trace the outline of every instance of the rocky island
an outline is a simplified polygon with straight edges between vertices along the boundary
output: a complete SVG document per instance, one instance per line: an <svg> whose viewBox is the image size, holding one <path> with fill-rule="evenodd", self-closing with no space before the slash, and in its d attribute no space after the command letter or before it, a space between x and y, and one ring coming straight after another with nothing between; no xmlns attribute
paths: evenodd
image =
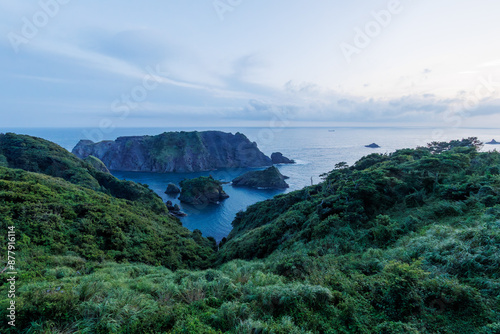
<svg viewBox="0 0 500 334"><path fill-rule="evenodd" d="M180 188L176 185L172 183L169 183L165 192L165 194L171 195L175 195L180 193L181 192Z"/></svg>
<svg viewBox="0 0 500 334"><path fill-rule="evenodd" d="M259 150L256 143L251 141L244 135L239 132L235 134L217 131L189 132L167 132L154 136L138 136L120 137L113 141L103 141L96 143L89 140L81 140L72 151L77 157L84 159L91 155L99 159L111 170L124 171L163 172L194 172L212 170L223 168L263 167L272 165L271 159Z"/></svg>
<svg viewBox="0 0 500 334"><path fill-rule="evenodd" d="M375 143L371 143L373 144L365 145L365 147L370 148L379 148L381 147L377 144Z"/></svg>
<svg viewBox="0 0 500 334"><path fill-rule="evenodd" d="M294 164L295 162L295 161L284 156L283 155L281 152L275 152L271 154L271 159L273 164Z"/></svg>
<svg viewBox="0 0 500 334"><path fill-rule="evenodd" d="M272 166L265 170L259 171L254 171L248 172L236 178L232 182L232 186L242 186L255 188L272 189L285 189L289 187L289 186L285 181L288 177L281 174L277 167Z"/></svg>
<svg viewBox="0 0 500 334"><path fill-rule="evenodd" d="M211 176L207 177L200 177L181 181L180 184L182 190L179 199L182 202L194 205L199 205L211 203L214 204L219 204L223 200L229 198L222 188L222 182L216 180Z"/></svg>
<svg viewBox="0 0 500 334"><path fill-rule="evenodd" d="M493 138L490 142L486 142L486 144L497 145L499 145L500 143L500 142L498 142L494 139Z"/></svg>

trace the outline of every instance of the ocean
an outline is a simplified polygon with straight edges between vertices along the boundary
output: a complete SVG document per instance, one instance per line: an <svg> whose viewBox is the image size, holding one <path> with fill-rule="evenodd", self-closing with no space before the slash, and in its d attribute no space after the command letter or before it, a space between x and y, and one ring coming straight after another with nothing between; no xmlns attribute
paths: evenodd
<svg viewBox="0 0 500 334"><path fill-rule="evenodd" d="M447 128L439 129L408 127L349 127L327 128L270 128L130 128L116 129L108 133L89 129L73 128L25 128L0 128L0 133L11 132L39 137L55 142L70 152L80 139L113 140L120 136L155 135L167 131L217 130L234 133L241 132L251 140L257 142L259 148L267 155L279 151L285 156L296 161L294 165L277 165L282 174L291 177L286 181L291 187L283 191L236 188L224 183L223 188L230 197L218 205L208 205L200 208L181 203L177 199L164 193L168 183L179 183L182 179L211 175L215 178L227 182L251 169L228 169L215 171L194 173L152 173L111 171L118 178L147 184L165 201L169 200L180 205L182 210L189 215L181 219L184 226L191 230L200 229L204 236L212 236L218 241L229 234L232 228L231 224L237 212L244 210L251 204L271 198L276 195L300 189L309 185L321 182L320 175L333 169L336 163L343 161L350 165L365 155L372 153L389 153L402 148L415 148L436 140L441 141L471 137L477 137L484 142L495 139L500 142L500 129ZM375 142L380 148L368 148L364 146ZM495 149L495 145L485 145L485 149Z"/></svg>

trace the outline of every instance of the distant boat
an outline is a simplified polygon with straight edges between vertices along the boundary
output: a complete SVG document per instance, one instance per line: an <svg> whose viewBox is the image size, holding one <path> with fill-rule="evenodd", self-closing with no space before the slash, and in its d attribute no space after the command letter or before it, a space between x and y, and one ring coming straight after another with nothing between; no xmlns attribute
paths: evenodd
<svg viewBox="0 0 500 334"><path fill-rule="evenodd" d="M500 142L498 142L494 139L490 140L492 141L486 143L486 144L497 145L495 144L500 144Z"/></svg>
<svg viewBox="0 0 500 334"><path fill-rule="evenodd" d="M335 130L328 130L328 132L335 132Z"/></svg>

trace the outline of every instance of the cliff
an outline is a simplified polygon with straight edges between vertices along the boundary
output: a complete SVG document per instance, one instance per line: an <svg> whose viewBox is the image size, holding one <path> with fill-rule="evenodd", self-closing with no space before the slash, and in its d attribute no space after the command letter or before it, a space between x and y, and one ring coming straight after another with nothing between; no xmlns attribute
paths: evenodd
<svg viewBox="0 0 500 334"><path fill-rule="evenodd" d="M285 182L286 176L282 175L276 167L272 166L262 171L254 171L248 172L236 178L232 182L233 186L241 186L257 188L278 189L284 189L290 186Z"/></svg>
<svg viewBox="0 0 500 334"><path fill-rule="evenodd" d="M251 142L246 136L240 133L232 134L218 131L186 132L167 132L154 136L121 137L113 141L104 141L97 143L87 140L81 140L72 151L78 158L85 158L90 155L97 157L111 170L130 171L163 172L193 172L211 170L222 168L258 167L273 165L271 159L262 153L255 142Z"/></svg>

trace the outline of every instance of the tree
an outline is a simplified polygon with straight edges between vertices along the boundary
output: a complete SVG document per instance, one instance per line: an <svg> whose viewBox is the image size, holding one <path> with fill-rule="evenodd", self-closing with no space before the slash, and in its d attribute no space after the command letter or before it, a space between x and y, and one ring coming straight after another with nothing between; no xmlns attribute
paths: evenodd
<svg viewBox="0 0 500 334"><path fill-rule="evenodd" d="M449 142L439 142L435 141L428 144L427 149L432 153L436 153L438 154L447 151L451 150L458 147L467 147L475 149L477 152L484 144L476 137L468 137L470 138L459 140L453 140Z"/></svg>
<svg viewBox="0 0 500 334"><path fill-rule="evenodd" d="M349 167L349 166L346 162L342 161L343 162L340 162L336 164L335 164L334 168L337 169L344 169Z"/></svg>

